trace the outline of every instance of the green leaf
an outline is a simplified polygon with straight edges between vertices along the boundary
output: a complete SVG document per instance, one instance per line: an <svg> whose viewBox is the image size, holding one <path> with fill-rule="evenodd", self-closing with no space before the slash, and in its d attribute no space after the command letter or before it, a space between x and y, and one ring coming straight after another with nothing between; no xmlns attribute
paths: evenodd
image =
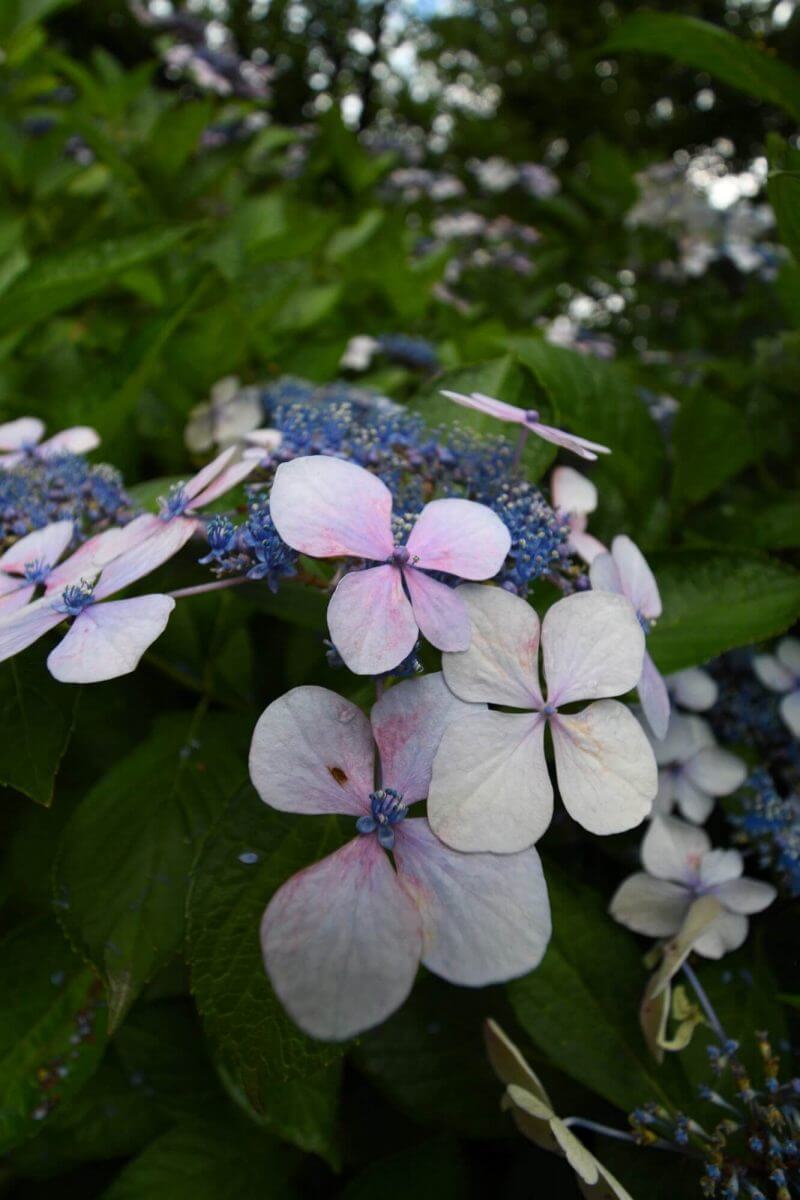
<svg viewBox="0 0 800 1200"><path fill-rule="evenodd" d="M738 409L710 393L696 393L682 402L675 420L673 439L674 461L673 496L679 502L694 504L704 499L753 460L758 449L749 433L748 420Z"/></svg>
<svg viewBox="0 0 800 1200"><path fill-rule="evenodd" d="M46 1126L47 1118L74 1097L98 1067L106 1040L105 1017L102 987L94 974L78 960L53 921L47 917L19 927L0 942L0 1077L3 1081L3 1096L0 1108L0 1153L22 1143Z"/></svg>
<svg viewBox="0 0 800 1200"><path fill-rule="evenodd" d="M109 1025L115 1029L147 980L181 948L184 934L184 908L190 868L199 846L232 790L240 784L246 770L243 758L234 749L242 724L225 716L194 717L178 714L163 719L145 742L114 766L86 796L67 825L54 874L61 921L71 939L98 970L109 988Z"/></svg>
<svg viewBox="0 0 800 1200"><path fill-rule="evenodd" d="M551 1063L627 1112L649 1099L668 1105L684 1103L691 1094L678 1065L673 1060L658 1068L651 1058L638 1025L637 1014L646 979L637 942L612 920L600 895L548 865L546 872L553 914L553 936L542 964L532 974L508 985L509 998L522 1027Z"/></svg>
<svg viewBox="0 0 800 1200"><path fill-rule="evenodd" d="M46 807L52 802L56 777L73 730L80 689L65 687L54 680L46 668L42 647L37 645L0 666L0 720L3 730L3 752L0 758L0 781Z"/></svg>
<svg viewBox="0 0 800 1200"><path fill-rule="evenodd" d="M278 813L262 804L248 785L234 797L204 846L193 871L188 903L188 942L192 989L219 1067L230 1089L244 1096L256 1115L268 1114L280 1100L280 1086L293 1079L306 1079L339 1057L342 1049L312 1041L298 1030L275 997L264 970L259 941L260 920L270 897L292 874L318 860L342 843L334 818L300 817Z"/></svg>
<svg viewBox="0 0 800 1200"><path fill-rule="evenodd" d="M791 549L800 546L800 492L765 503L748 492L725 500L717 509L704 509L693 518L692 529L713 544L763 550Z"/></svg>
<svg viewBox="0 0 800 1200"><path fill-rule="evenodd" d="M472 1194L470 1174L464 1156L456 1142L445 1139L438 1139L399 1150L371 1164L351 1181L340 1194L340 1200L374 1200L378 1195L383 1200L408 1200L409 1181L413 1181L414 1200L462 1200Z"/></svg>
<svg viewBox="0 0 800 1200"><path fill-rule="evenodd" d="M685 65L704 71L734 88L758 99L767 101L785 110L796 120L800 119L800 76L787 65L720 27L692 17L669 13L637 12L628 17L617 27L601 49L603 55L627 51L637 51L670 57Z"/></svg>
<svg viewBox="0 0 800 1200"><path fill-rule="evenodd" d="M730 649L769 638L787 629L800 616L800 572L787 565L764 556L696 550L662 552L649 557L657 577L663 604L663 614L648 637L648 649L663 672L668 673L703 662Z"/></svg>

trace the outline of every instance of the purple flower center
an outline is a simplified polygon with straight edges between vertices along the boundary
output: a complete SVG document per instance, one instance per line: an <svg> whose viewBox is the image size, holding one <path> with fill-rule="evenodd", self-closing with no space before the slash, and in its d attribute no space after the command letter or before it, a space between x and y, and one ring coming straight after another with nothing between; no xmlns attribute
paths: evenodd
<svg viewBox="0 0 800 1200"><path fill-rule="evenodd" d="M357 819L356 826L359 833L365 835L377 832L378 841L382 848L389 850L393 849L395 838L393 827L407 816L407 806L403 801L403 795L394 789L386 787L378 790L370 794L371 812Z"/></svg>
<svg viewBox="0 0 800 1200"><path fill-rule="evenodd" d="M540 415L537 410L526 410L525 415L525 419L526 423L531 424L539 423Z"/></svg>
<svg viewBox="0 0 800 1200"><path fill-rule="evenodd" d="M541 711L545 716L550 717L554 716L557 711L557 707L550 703L546 703L543 707Z"/></svg>
<svg viewBox="0 0 800 1200"><path fill-rule="evenodd" d="M93 602L94 585L83 580L78 584L69 585L63 589L61 601L57 608L66 615L77 617Z"/></svg>
<svg viewBox="0 0 800 1200"><path fill-rule="evenodd" d="M402 567L408 564L410 560L410 555L406 546L396 546L393 550L389 560L395 566Z"/></svg>
<svg viewBox="0 0 800 1200"><path fill-rule="evenodd" d="M49 575L52 569L51 565L42 559L38 559L24 565L24 575L27 582L36 585L44 583Z"/></svg>

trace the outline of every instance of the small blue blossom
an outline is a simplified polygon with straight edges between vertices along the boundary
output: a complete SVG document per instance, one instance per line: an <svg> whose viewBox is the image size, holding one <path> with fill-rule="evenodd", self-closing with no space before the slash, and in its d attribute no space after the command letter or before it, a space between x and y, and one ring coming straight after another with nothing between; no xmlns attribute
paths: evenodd
<svg viewBox="0 0 800 1200"><path fill-rule="evenodd" d="M63 589L61 600L57 605L58 610L69 616L77 617L90 605L94 602L94 585L82 579L79 584L69 585Z"/></svg>
<svg viewBox="0 0 800 1200"><path fill-rule="evenodd" d="M370 794L371 812L357 819L356 828L360 834L366 835L376 832L379 843L385 850L391 850L394 846L395 837L393 827L405 818L408 810L401 793L388 786Z"/></svg>

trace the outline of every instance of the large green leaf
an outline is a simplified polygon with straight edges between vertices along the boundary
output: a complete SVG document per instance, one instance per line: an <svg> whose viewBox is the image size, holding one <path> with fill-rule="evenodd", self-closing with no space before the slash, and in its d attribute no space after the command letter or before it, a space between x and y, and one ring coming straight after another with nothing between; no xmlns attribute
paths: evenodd
<svg viewBox="0 0 800 1200"><path fill-rule="evenodd" d="M685 65L707 72L728 85L758 99L772 103L788 112L795 120L800 119L800 76L787 65L720 27L698 19L673 13L637 12L623 21L602 47L602 54L636 51L670 57Z"/></svg>
<svg viewBox="0 0 800 1200"><path fill-rule="evenodd" d="M38 645L0 665L0 721L3 731L3 752L0 756L0 781L23 793L42 805L49 805L53 798L56 775L72 733L80 690L66 687L56 682L46 669L42 647Z"/></svg>
<svg viewBox="0 0 800 1200"><path fill-rule="evenodd" d="M673 435L674 463L673 494L678 503L696 503L702 500L751 461L758 450L749 434L747 419L738 409L712 394L694 394L681 403L675 422Z"/></svg>
<svg viewBox="0 0 800 1200"><path fill-rule="evenodd" d="M448 1139L437 1139L396 1151L370 1165L348 1183L341 1195L341 1200L374 1200L378 1195L383 1200L408 1200L409 1182L413 1180L413 1189L416 1200L463 1200L473 1194L472 1182L465 1158L456 1142Z"/></svg>
<svg viewBox="0 0 800 1200"><path fill-rule="evenodd" d="M243 756L234 750L242 723L222 716L190 719L182 713L164 719L142 745L112 768L86 796L67 825L54 873L60 918L69 936L102 975L109 989L109 1018L112 1029L117 1026L147 980L181 948L184 932L184 908L190 868L199 846L232 790L239 786L246 771Z"/></svg>
<svg viewBox="0 0 800 1200"><path fill-rule="evenodd" d="M52 919L42 919L21 926L0 942L0 1077L3 1083L0 1104L0 1153L29 1139L43 1127L43 1123L74 1097L98 1066L105 1042L105 1012L102 986L94 974L77 959Z"/></svg>
<svg viewBox="0 0 800 1200"><path fill-rule="evenodd" d="M649 557L661 590L663 613L649 636L648 647L660 669L669 672L704 662L724 651L768 638L785 630L800 616L800 572L787 565L765 556L697 550L663 552Z"/></svg>

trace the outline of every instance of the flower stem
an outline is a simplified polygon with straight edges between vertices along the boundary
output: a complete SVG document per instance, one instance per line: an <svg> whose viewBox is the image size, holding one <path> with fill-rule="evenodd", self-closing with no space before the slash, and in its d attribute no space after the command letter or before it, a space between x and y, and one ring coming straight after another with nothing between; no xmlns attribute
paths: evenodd
<svg viewBox="0 0 800 1200"><path fill-rule="evenodd" d="M175 590L166 594L174 598L184 598L205 593L219 590L251 581L245 576L237 576L190 587Z"/></svg>
<svg viewBox="0 0 800 1200"><path fill-rule="evenodd" d="M684 962L682 969L690 983L701 1006L713 1030L724 1044L728 1041L727 1035L707 995L695 973L688 963Z"/></svg>
<svg viewBox="0 0 800 1200"><path fill-rule="evenodd" d="M521 424L517 441L510 465L510 471L513 472L519 467L523 451L529 432L527 425Z"/></svg>
<svg viewBox="0 0 800 1200"><path fill-rule="evenodd" d="M619 1130L587 1119L572 1116L563 1119L563 1124L570 1128L576 1127L585 1129L614 1139L631 1143L637 1143L634 1135L626 1131Z"/></svg>

